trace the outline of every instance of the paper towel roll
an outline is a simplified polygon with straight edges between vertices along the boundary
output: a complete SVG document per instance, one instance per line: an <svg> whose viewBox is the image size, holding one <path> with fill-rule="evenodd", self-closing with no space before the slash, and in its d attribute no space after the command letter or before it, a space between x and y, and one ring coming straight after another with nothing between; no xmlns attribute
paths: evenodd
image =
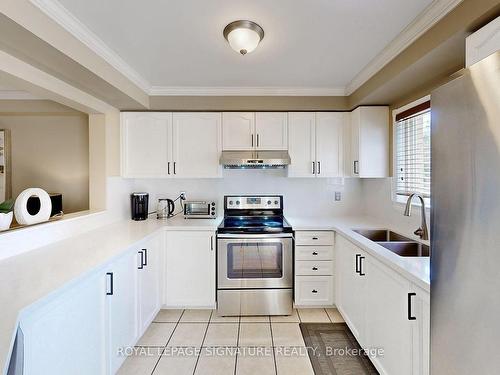
<svg viewBox="0 0 500 375"><path fill-rule="evenodd" d="M14 213L16 220L19 224L26 225L36 224L41 222L48 221L50 217L52 206L50 198L47 192L42 189L38 188L29 188L20 193L15 202L14 209ZM39 198L40 202L40 209L38 213L34 215L30 214L27 209L27 201L31 196L35 196Z"/></svg>

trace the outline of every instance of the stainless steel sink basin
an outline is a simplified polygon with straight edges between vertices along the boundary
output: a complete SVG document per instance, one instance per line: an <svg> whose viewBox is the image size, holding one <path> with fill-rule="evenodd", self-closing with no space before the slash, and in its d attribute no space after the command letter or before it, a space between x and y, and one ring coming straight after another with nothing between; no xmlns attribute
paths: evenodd
<svg viewBox="0 0 500 375"><path fill-rule="evenodd" d="M412 240L406 237L392 231L384 229L353 229L353 231L359 234L372 241L377 242L396 241L400 242L402 241L409 242L413 242Z"/></svg>
<svg viewBox="0 0 500 375"><path fill-rule="evenodd" d="M412 241L406 241L398 242L394 241L390 242L384 241L377 241L377 243L385 248L398 255L402 257L430 257L430 249L427 245Z"/></svg>

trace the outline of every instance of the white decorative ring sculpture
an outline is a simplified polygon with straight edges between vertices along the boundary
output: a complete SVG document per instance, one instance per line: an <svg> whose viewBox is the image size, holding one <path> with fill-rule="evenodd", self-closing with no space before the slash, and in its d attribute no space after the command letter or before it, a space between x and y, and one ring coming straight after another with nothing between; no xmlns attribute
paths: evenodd
<svg viewBox="0 0 500 375"><path fill-rule="evenodd" d="M49 220L52 208L52 204L48 193L42 189L38 188L29 188L20 193L15 202L14 209L14 213L17 223L24 225L29 225L47 221ZM27 207L28 199L33 196L38 197L40 201L40 209L37 214L32 215L28 212Z"/></svg>

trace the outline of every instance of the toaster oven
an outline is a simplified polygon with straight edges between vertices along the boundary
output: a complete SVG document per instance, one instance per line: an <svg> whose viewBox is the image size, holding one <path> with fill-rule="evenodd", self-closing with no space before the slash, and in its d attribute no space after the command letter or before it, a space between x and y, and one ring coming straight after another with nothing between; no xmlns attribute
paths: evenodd
<svg viewBox="0 0 500 375"><path fill-rule="evenodd" d="M204 219L215 219L217 216L216 207L216 203L213 201L184 201L184 218L187 219L197 218Z"/></svg>

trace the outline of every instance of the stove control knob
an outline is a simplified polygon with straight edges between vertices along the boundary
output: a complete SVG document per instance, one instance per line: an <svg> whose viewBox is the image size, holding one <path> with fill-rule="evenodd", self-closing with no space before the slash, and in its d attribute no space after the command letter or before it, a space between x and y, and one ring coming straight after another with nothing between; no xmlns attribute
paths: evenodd
<svg viewBox="0 0 500 375"><path fill-rule="evenodd" d="M278 205L279 202L276 200L274 202L275 205Z"/></svg>
<svg viewBox="0 0 500 375"><path fill-rule="evenodd" d="M229 201L229 205L233 205L233 201L231 201L233 200Z"/></svg>
<svg viewBox="0 0 500 375"><path fill-rule="evenodd" d="M269 200L267 202L268 205L271 205L272 202Z"/></svg>
<svg viewBox="0 0 500 375"><path fill-rule="evenodd" d="M240 201L236 201L236 205L240 205Z"/></svg>

